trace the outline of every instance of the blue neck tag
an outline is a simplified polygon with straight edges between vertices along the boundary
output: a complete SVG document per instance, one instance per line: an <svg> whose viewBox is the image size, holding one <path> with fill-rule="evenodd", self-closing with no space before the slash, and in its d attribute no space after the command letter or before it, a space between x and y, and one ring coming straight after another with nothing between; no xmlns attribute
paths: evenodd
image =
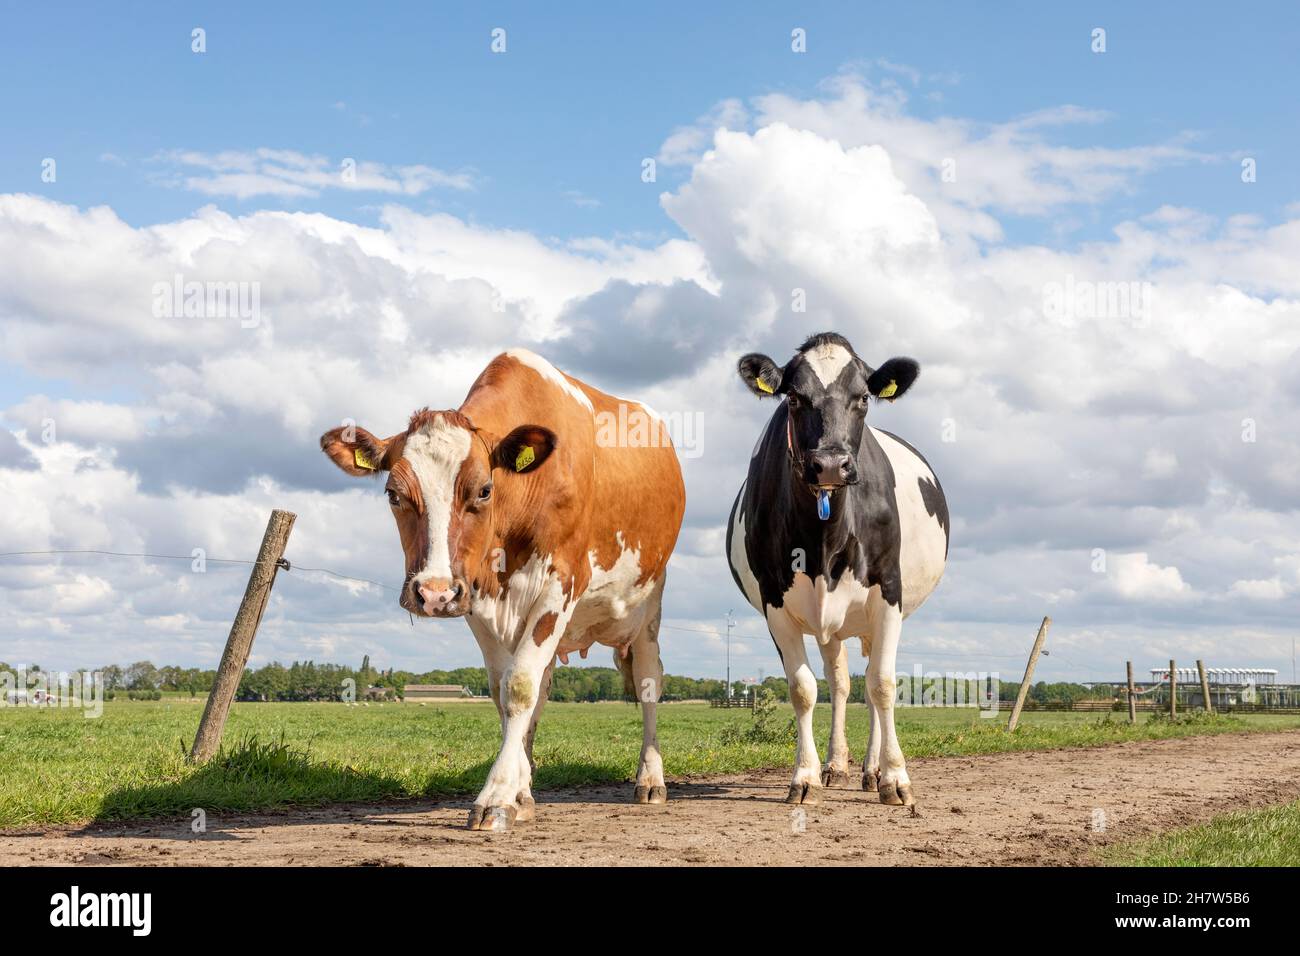
<svg viewBox="0 0 1300 956"><path fill-rule="evenodd" d="M828 520L831 514L830 492L825 489L818 489L817 494L817 501L818 515L820 520L824 521Z"/></svg>

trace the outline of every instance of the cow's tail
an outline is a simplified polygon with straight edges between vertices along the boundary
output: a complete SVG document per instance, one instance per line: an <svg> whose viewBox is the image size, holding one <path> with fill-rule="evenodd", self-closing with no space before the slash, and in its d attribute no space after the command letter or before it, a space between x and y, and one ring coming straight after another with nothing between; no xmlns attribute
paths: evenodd
<svg viewBox="0 0 1300 956"><path fill-rule="evenodd" d="M633 668L633 648L631 642L619 647L614 648L614 660L623 680L623 688L625 697L630 700L637 700Z"/></svg>

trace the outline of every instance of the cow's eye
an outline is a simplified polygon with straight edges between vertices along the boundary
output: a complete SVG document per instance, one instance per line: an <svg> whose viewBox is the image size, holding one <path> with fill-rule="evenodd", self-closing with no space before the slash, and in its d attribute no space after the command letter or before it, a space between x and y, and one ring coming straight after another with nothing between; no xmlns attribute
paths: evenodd
<svg viewBox="0 0 1300 956"><path fill-rule="evenodd" d="M859 407L863 408L867 408L869 403L869 397L870 397L868 393L863 393L857 400Z"/></svg>
<svg viewBox="0 0 1300 956"><path fill-rule="evenodd" d="M489 482L481 488L478 494L478 500L481 502L486 501L490 498L492 490L492 484Z"/></svg>
<svg viewBox="0 0 1300 956"><path fill-rule="evenodd" d="M391 507L395 508L399 507L401 502L398 494L394 491L388 488L386 492L389 503Z"/></svg>

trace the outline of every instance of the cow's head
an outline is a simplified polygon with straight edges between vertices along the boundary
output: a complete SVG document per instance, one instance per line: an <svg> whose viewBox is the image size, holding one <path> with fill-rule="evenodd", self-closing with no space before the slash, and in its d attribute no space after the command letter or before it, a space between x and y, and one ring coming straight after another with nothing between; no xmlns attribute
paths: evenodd
<svg viewBox="0 0 1300 956"><path fill-rule="evenodd" d="M489 566L499 524L498 513L513 495L517 504L525 491L526 476L542 466L556 446L556 435L548 429L535 425L522 425L500 438L475 427L468 418L456 411L424 411L414 414L406 431L382 440L356 425L334 429L321 436L321 448L345 473L361 477L387 473L386 495L397 525L405 559L405 579L398 603L406 610L426 616L455 617L469 612L469 579Z"/></svg>
<svg viewBox="0 0 1300 956"><path fill-rule="evenodd" d="M785 396L789 414L788 439L790 458L802 481L819 488L834 488L859 481L856 464L870 398L892 401L902 396L919 375L919 363L909 358L892 358L874 370L856 355L847 339L835 333L823 333L810 337L783 368L767 356L753 352L739 359L739 375L758 397Z"/></svg>

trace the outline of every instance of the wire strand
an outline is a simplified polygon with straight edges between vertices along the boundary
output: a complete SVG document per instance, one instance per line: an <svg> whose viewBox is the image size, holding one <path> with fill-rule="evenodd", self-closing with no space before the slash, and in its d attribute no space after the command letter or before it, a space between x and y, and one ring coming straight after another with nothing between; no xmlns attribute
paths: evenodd
<svg viewBox="0 0 1300 956"><path fill-rule="evenodd" d="M328 568L317 568L300 566L291 564L290 571L316 572L327 574L340 579L365 583L382 589L400 593L401 589L397 588L372 580L346 575Z"/></svg>
<svg viewBox="0 0 1300 956"><path fill-rule="evenodd" d="M55 549L23 551L0 552L0 558L28 556L77 555L93 555L141 558L160 560L177 560L192 561L198 559L193 555L178 555L137 552L123 552L98 549ZM343 574L328 568L297 566L290 562L286 569L291 573L297 571L329 574L338 579L358 582L400 593L400 589L372 580ZM258 560L205 557L201 560L208 563L255 566L262 562Z"/></svg>
<svg viewBox="0 0 1300 956"><path fill-rule="evenodd" d="M66 555L85 555L89 554L122 557L135 557L157 559L168 559L192 561L197 557L193 555L172 555L149 553L121 552L95 549L83 549L67 550L59 549L57 550L43 550L0 552L0 557L33 556ZM205 562L254 565L260 563L254 560L204 557Z"/></svg>

